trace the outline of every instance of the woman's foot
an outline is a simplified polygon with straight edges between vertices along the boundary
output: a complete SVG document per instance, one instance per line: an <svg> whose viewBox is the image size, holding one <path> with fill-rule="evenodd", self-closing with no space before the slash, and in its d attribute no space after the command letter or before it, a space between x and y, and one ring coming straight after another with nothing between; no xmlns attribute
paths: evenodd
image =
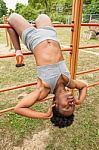
<svg viewBox="0 0 99 150"><path fill-rule="evenodd" d="M16 50L16 67L21 67L25 65L23 61L24 59L24 58L23 54L21 50Z"/></svg>

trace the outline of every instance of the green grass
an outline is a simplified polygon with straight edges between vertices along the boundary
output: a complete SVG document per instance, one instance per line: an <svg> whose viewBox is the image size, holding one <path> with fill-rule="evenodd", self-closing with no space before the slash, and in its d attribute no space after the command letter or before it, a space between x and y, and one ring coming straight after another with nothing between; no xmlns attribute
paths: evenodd
<svg viewBox="0 0 99 150"><path fill-rule="evenodd" d="M5 150L9 150L7 149L13 150L15 146L20 146L22 147L24 139L29 138L31 139L34 134L49 128L50 132L48 138L46 141L46 146L45 150L98 150L99 148L99 91L99 86L96 86L89 89L86 100L79 109L75 110L75 120L72 126L66 128L60 129L53 126L49 120L31 119L26 118L13 113L13 112L6 113L0 117L0 149ZM0 89L13 86L32 82L36 80L36 67L34 59L32 56L25 56L25 66L21 68L15 68L15 62L14 58L0 59ZM14 106L20 101L19 95L23 93L28 93L35 89L35 87L30 87L24 88L16 90L0 93L0 109L2 109ZM79 55L78 64L78 72L95 68L99 68L99 56L94 55L80 51ZM57 32L59 40L63 45L69 45L70 41L70 29L57 29ZM98 81L99 75L98 71L97 73L93 73L77 76L77 78L85 80L89 84L93 83ZM88 28L83 27L81 31L81 35L80 44L81 46L88 45L93 45L97 44L98 46L99 40L89 40L84 38L84 32ZM35 109L41 111L46 111L51 102L47 100L47 102L35 105ZM5 45L5 41L4 29L2 32L0 29L0 43ZM67 51L64 56L67 63L69 66L69 56ZM92 49L93 52L99 52L98 49ZM39 137L37 140L40 141Z"/></svg>

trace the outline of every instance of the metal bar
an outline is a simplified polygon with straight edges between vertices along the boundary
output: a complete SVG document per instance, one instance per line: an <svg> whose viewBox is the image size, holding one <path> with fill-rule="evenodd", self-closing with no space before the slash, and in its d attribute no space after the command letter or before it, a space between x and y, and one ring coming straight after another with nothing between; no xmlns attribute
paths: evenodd
<svg viewBox="0 0 99 150"><path fill-rule="evenodd" d="M75 10L75 4L76 4L74 0L72 2L72 23L74 24ZM74 28L72 26L71 31L71 33L70 46L72 49L73 42L73 38ZM70 52L69 55L69 67L71 71L72 66L72 62L71 64L72 60L72 52Z"/></svg>
<svg viewBox="0 0 99 150"><path fill-rule="evenodd" d="M95 82L95 83L89 85L88 88L93 87L91 86L95 86L99 84L99 82Z"/></svg>
<svg viewBox="0 0 99 150"><path fill-rule="evenodd" d="M11 53L13 54L6 54L0 55L0 59L1 58L14 57L16 56L15 53ZM65 47L67 48L63 48L60 50L65 51L71 51L72 49L73 48L69 48ZM30 52L27 52L23 53L23 55L30 55L34 54Z"/></svg>
<svg viewBox="0 0 99 150"><path fill-rule="evenodd" d="M15 107L11 107L9 108L5 108L7 109L0 110L0 115L3 113L10 111L13 111Z"/></svg>
<svg viewBox="0 0 99 150"><path fill-rule="evenodd" d="M0 110L0 115L4 113L9 111L13 111L15 107L11 107L9 108L5 108L7 109ZM53 98L55 96L53 95L51 96L49 96L44 99L42 101L38 101L35 103L43 102Z"/></svg>
<svg viewBox="0 0 99 150"><path fill-rule="evenodd" d="M99 26L99 23L81 23L81 26Z"/></svg>
<svg viewBox="0 0 99 150"><path fill-rule="evenodd" d="M0 55L0 58L4 58L11 57L15 57L17 55L14 53L10 54L4 54ZM23 53L23 55L30 55L34 54L30 52L27 52Z"/></svg>
<svg viewBox="0 0 99 150"><path fill-rule="evenodd" d="M35 85L37 84L36 80L35 82L27 84L16 86L8 88L2 89L0 89L0 92L3 92L16 89L30 86ZM86 73L94 72L99 70L99 68L95 69L89 70L87 71L79 72L75 75L85 74Z"/></svg>
<svg viewBox="0 0 99 150"><path fill-rule="evenodd" d="M90 46L83 46L79 47L79 49L83 49L92 48L99 48L99 45L94 45ZM6 54L0 55L0 58L15 57L15 53L11 54ZM72 51L72 47L67 47L69 48L65 47L60 50L65 51ZM27 52L23 53L23 55L30 55L34 54L30 52Z"/></svg>
<svg viewBox="0 0 99 150"><path fill-rule="evenodd" d="M61 28L66 27L74 27L74 24L53 24L54 27L58 28L59 27L63 27Z"/></svg>
<svg viewBox="0 0 99 150"><path fill-rule="evenodd" d="M32 86L37 84L36 80L35 82L27 84L16 86L3 89L0 89L0 92L3 92L16 89L25 87Z"/></svg>
<svg viewBox="0 0 99 150"><path fill-rule="evenodd" d="M72 49L71 60L71 66L70 70L72 79L76 79L77 64L78 58L79 47L80 35L81 22L82 16L82 12L83 0L78 0L80 1L76 0L75 1L75 14L73 20L74 18L73 22L74 20L74 25L72 38L72 42L71 42L73 50Z"/></svg>
<svg viewBox="0 0 99 150"><path fill-rule="evenodd" d="M90 46L83 46L79 47L79 49L83 49L92 48L99 48L99 45L94 45Z"/></svg>
<svg viewBox="0 0 99 150"><path fill-rule="evenodd" d="M11 111L13 111L15 107L11 107L6 109L0 110L0 115L1 115L6 112ZM54 95L46 97L43 101L41 101L39 102L42 102L50 99L54 97ZM99 84L99 82L98 82L88 85L88 89L89 88L93 86L95 86ZM39 103L38 102L40 101L37 102L35 103Z"/></svg>
<svg viewBox="0 0 99 150"><path fill-rule="evenodd" d="M53 26L57 28L60 27L73 27L75 25L71 24L53 24ZM0 28L13 28L8 24L0 24ZM32 25L35 26L35 24Z"/></svg>
<svg viewBox="0 0 99 150"><path fill-rule="evenodd" d="M0 28L13 28L8 24L0 24Z"/></svg>
<svg viewBox="0 0 99 150"><path fill-rule="evenodd" d="M53 26L57 28L60 27L74 27L74 24L72 23L70 24L53 24ZM81 26L99 26L99 23L81 23ZM0 28L13 28L8 24L0 24ZM33 26L35 26L34 23Z"/></svg>
<svg viewBox="0 0 99 150"><path fill-rule="evenodd" d="M79 75L87 73L94 72L99 70L99 68L95 69L89 70L88 71L84 71L76 73L76 75Z"/></svg>

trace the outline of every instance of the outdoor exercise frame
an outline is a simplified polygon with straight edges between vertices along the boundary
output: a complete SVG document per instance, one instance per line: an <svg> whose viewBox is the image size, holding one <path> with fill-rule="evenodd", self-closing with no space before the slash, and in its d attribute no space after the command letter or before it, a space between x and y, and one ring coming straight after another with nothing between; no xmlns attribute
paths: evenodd
<svg viewBox="0 0 99 150"><path fill-rule="evenodd" d="M95 23L96 24L89 23L91 24L87 24L81 23L82 17L83 0L73 0L72 11L72 23L70 24L54 24L54 27L58 28L59 27L63 27L61 28L65 27L66 29L66 27L71 28L71 38L70 47L62 48L62 51L69 51L70 53L70 67L71 77L74 79L76 79L76 75L79 75L91 72L94 72L99 71L99 68L86 71L80 72L77 73L77 67L78 57L79 49L92 48L98 48L99 46L99 45L85 46L79 47L80 35L80 30L81 26L99 26L99 24ZM0 89L0 92L3 92L16 89L25 87L30 86L36 85L37 84L36 80L35 82L27 84L11 87L4 89ZM15 53L12 54L0 55L0 58L2 58L15 57ZM9 28L13 28L10 25L6 24L0 24L0 28L5 28L5 29ZM13 107L9 108L8 108L0 111L0 113L1 113L13 110L15 108ZM90 85L87 86L90 87L91 87L99 84L99 82L95 82L97 83L93 83ZM29 52L27 53L22 53L25 55L30 55L33 53ZM44 99L47 100L53 98L53 96L51 96Z"/></svg>

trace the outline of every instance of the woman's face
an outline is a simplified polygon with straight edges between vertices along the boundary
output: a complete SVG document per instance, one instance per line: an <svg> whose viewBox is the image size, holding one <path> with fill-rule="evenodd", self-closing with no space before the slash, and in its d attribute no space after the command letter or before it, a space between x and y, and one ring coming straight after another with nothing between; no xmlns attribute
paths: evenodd
<svg viewBox="0 0 99 150"><path fill-rule="evenodd" d="M58 108L60 113L64 115L64 116L68 116L72 115L75 109L75 101L74 97L71 92L65 91L61 93L60 92L58 99L56 101L56 108Z"/></svg>

